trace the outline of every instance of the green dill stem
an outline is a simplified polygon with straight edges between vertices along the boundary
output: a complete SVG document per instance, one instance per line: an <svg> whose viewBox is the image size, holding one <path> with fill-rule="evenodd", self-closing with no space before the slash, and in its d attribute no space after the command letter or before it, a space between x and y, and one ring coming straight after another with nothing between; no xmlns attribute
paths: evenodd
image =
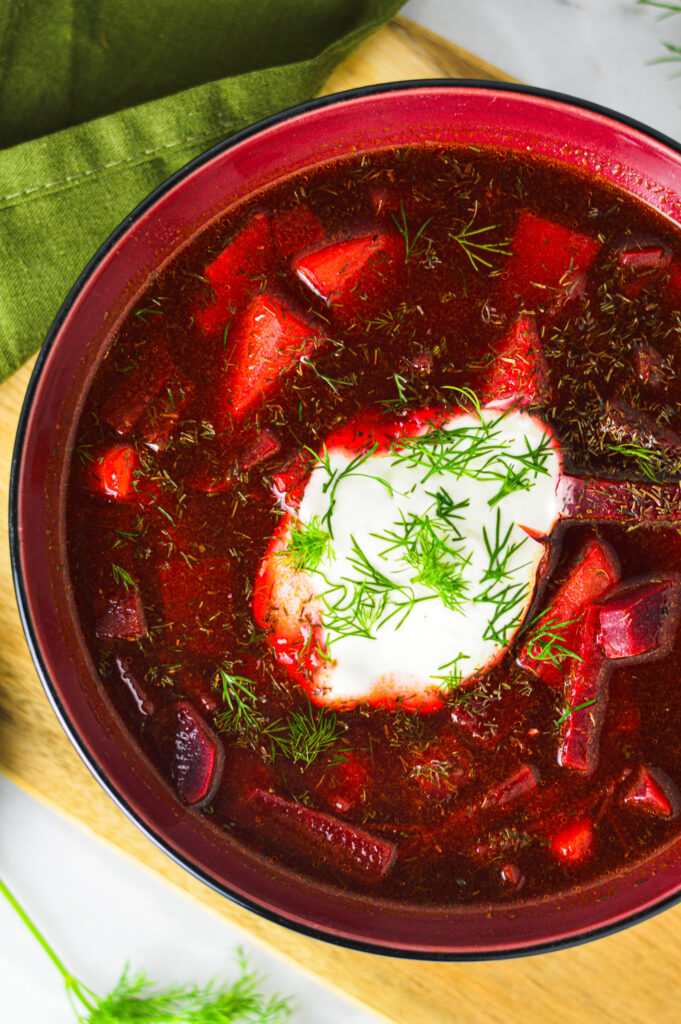
<svg viewBox="0 0 681 1024"><path fill-rule="evenodd" d="M0 879L0 892L9 903L52 962L62 976L68 992L76 995L89 1011L93 1011L93 1007L82 992L93 994L74 977L52 947L45 938L1 878Z"/></svg>
<svg viewBox="0 0 681 1024"><path fill-rule="evenodd" d="M566 711L556 720L556 725L559 726L574 712L584 709L591 706L597 702L598 698L594 698L573 707L568 707Z"/></svg>

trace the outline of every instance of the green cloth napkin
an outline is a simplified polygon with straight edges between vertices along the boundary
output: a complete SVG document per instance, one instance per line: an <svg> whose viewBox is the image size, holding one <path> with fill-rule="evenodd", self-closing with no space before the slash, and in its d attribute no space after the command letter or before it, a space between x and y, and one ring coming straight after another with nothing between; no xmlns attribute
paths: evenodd
<svg viewBox="0 0 681 1024"><path fill-rule="evenodd" d="M404 0L40 0L6 0L0 13L0 380L8 376L39 347L65 295L92 254L129 211L154 187L201 151L247 124L315 95L331 72L354 47L400 9Z"/></svg>

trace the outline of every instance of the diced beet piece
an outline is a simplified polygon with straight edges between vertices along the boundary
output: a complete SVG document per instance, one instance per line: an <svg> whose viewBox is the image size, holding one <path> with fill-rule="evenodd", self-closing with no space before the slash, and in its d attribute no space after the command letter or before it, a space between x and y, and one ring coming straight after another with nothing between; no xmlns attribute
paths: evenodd
<svg viewBox="0 0 681 1024"><path fill-rule="evenodd" d="M539 629L549 630L561 639L557 642L569 650L575 652L574 646L578 619L587 606L604 595L619 581L620 575L619 561L613 549L603 541L595 539L587 543L570 569L564 582L560 585L546 611L539 621ZM567 657L560 659L557 665L553 660L537 659L536 655L543 646L540 633L537 642L530 638L519 654L516 662L523 668L532 672L546 683L559 689L563 686L566 672L570 669L574 659Z"/></svg>
<svg viewBox="0 0 681 1024"><path fill-rule="evenodd" d="M307 204L301 204L278 214L273 219L272 228L277 248L283 257L288 257L309 248L324 237L324 230L319 220Z"/></svg>
<svg viewBox="0 0 681 1024"><path fill-rule="evenodd" d="M328 305L341 323L348 323L357 315L369 315L381 304L385 302L399 282L404 262L403 241L396 234L377 232L328 246L295 259L292 265L298 278Z"/></svg>
<svg viewBox="0 0 681 1024"><path fill-rule="evenodd" d="M621 801L624 806L651 815L668 819L677 816L681 807L681 795L677 787L665 773L658 769L639 765L637 770L633 773L621 796Z"/></svg>
<svg viewBox="0 0 681 1024"><path fill-rule="evenodd" d="M505 886L512 890L517 891L522 888L526 881L525 877L517 865L511 862L508 862L500 868L500 879Z"/></svg>
<svg viewBox="0 0 681 1024"><path fill-rule="evenodd" d="M103 404L100 414L102 420L120 434L128 434L142 415L148 405L160 392L173 373L173 367L165 343L150 341L148 345L141 349L140 362L134 365L121 376L121 382L113 393Z"/></svg>
<svg viewBox="0 0 681 1024"><path fill-rule="evenodd" d="M637 271L644 272L664 269L669 264L670 256L661 246L648 246L646 247L634 247L619 251L618 256L618 264L623 267Z"/></svg>
<svg viewBox="0 0 681 1024"><path fill-rule="evenodd" d="M143 636L146 632L146 622L140 594L136 586L129 586L128 588L122 587L96 602L96 613L95 632L97 637L104 637L124 639L133 639Z"/></svg>
<svg viewBox="0 0 681 1024"><path fill-rule="evenodd" d="M235 417L240 420L252 406L282 385L284 376L296 366L304 356L310 356L323 340L321 332L310 323L300 318L269 294L259 294L246 307L234 332L234 351L233 364L222 386L221 405Z"/></svg>
<svg viewBox="0 0 681 1024"><path fill-rule="evenodd" d="M396 860L397 850L394 843L380 839L361 829L323 812L316 811L266 790L255 788L247 798L244 805L256 823L266 828L273 846L301 855L318 866L322 866L341 876L348 876L368 884L377 884L387 875Z"/></svg>
<svg viewBox="0 0 681 1024"><path fill-rule="evenodd" d="M259 432L244 445L239 454L239 463L242 469L247 471L270 458L280 450L282 444L274 431L266 428Z"/></svg>
<svg viewBox="0 0 681 1024"><path fill-rule="evenodd" d="M136 432L143 442L153 451L160 451L166 448L170 440L180 418L184 413L194 394L195 388L193 382L176 372L165 384L164 388L147 406L137 424Z"/></svg>
<svg viewBox="0 0 681 1024"><path fill-rule="evenodd" d="M156 703L152 695L151 687L146 684L143 675L144 669L137 667L134 661L130 656L117 654L114 660L115 669L122 685L128 693L140 714L146 717L153 716L156 711Z"/></svg>
<svg viewBox="0 0 681 1024"><path fill-rule="evenodd" d="M547 404L550 398L549 373L533 317L521 316L515 320L510 329L495 346L493 359L488 379L484 382L480 396L483 403L513 400L520 404L533 406Z"/></svg>
<svg viewBox="0 0 681 1024"><path fill-rule="evenodd" d="M591 479L562 475L559 481L557 492L561 509L560 518L566 520L594 522L600 521L636 524L641 523L653 523L671 525L681 522L681 487L677 484L631 483L617 480Z"/></svg>
<svg viewBox="0 0 681 1024"><path fill-rule="evenodd" d="M598 240L526 211L521 211L511 246L511 254L499 283L499 294L495 305L511 310L519 307L532 308L536 305L546 308L556 308L578 292L581 282L601 247Z"/></svg>
<svg viewBox="0 0 681 1024"><path fill-rule="evenodd" d="M92 490L105 497L117 500L125 499L134 495L134 474L139 464L139 458L133 445L127 444L119 444L101 448L94 454L92 462L88 464L88 481Z"/></svg>
<svg viewBox="0 0 681 1024"><path fill-rule="evenodd" d="M218 736L188 701L176 701L157 715L156 726L161 754L168 767L179 796L189 805L195 805L210 799L219 784L224 758L222 743Z"/></svg>
<svg viewBox="0 0 681 1024"><path fill-rule="evenodd" d="M483 807L494 806L503 807L511 803L524 800L528 795L536 790L540 779L539 771L534 765L522 764L517 770L497 784L486 793L483 803Z"/></svg>
<svg viewBox="0 0 681 1024"><path fill-rule="evenodd" d="M654 387L658 387L666 383L668 372L668 367L661 353L651 345L647 343L642 343L636 348L633 358L635 372L641 383Z"/></svg>
<svg viewBox="0 0 681 1024"><path fill-rule="evenodd" d="M312 781L312 792L328 809L341 815L346 815L365 802L374 785L373 773L367 758L356 753L348 753L343 761L330 765L323 765L318 769L316 765L310 770ZM314 776L319 776L316 782Z"/></svg>
<svg viewBox="0 0 681 1024"><path fill-rule="evenodd" d="M173 645L178 651L189 650L206 657L218 657L226 651L230 639L227 630L230 623L232 578L230 568L226 561L218 559L207 559L189 564L181 558L176 558L159 566L158 575L162 606L165 620L161 636L164 641Z"/></svg>
<svg viewBox="0 0 681 1024"><path fill-rule="evenodd" d="M550 838L549 849L553 857L561 863L567 866L576 866L585 862L592 855L594 847L594 823L590 815L582 815L571 820L557 829Z"/></svg>
<svg viewBox="0 0 681 1024"><path fill-rule="evenodd" d="M578 626L578 642L575 650L580 660L573 660L567 682L566 698L570 711L561 725L561 740L558 752L558 763L562 766L589 775L593 774L598 765L601 727L604 721L608 695L608 684L611 666L598 645L600 607L596 605L590 605L583 614Z"/></svg>
<svg viewBox="0 0 681 1024"><path fill-rule="evenodd" d="M618 266L629 274L623 275L621 286L622 293L632 300L641 294L646 287L658 281L670 263L670 254L662 246L654 245L629 245L629 247L621 249L618 254Z"/></svg>
<svg viewBox="0 0 681 1024"><path fill-rule="evenodd" d="M598 639L606 657L613 659L628 658L648 654L661 656L669 652L674 642L681 614L681 581L677 578L669 578L664 580L647 582L610 596L600 612L600 631Z"/></svg>
<svg viewBox="0 0 681 1024"><path fill-rule="evenodd" d="M258 212L211 263L204 269L204 275L213 288L215 298L196 313L196 320L200 328L208 334L223 332L231 317L244 301L250 291L256 292L259 284L253 279L265 273L271 264L272 254L272 244L270 222L266 214Z"/></svg>

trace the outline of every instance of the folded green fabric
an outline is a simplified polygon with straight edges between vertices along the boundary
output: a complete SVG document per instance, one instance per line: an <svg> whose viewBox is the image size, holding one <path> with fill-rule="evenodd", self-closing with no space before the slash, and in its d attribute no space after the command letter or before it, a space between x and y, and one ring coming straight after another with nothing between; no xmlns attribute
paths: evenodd
<svg viewBox="0 0 681 1024"><path fill-rule="evenodd" d="M41 4L6 3L0 17L0 211L0 380L12 373L40 344L63 298L94 251L121 220L153 188L198 153L247 124L315 95L334 68L355 46L401 8L404 0L42 0Z"/></svg>

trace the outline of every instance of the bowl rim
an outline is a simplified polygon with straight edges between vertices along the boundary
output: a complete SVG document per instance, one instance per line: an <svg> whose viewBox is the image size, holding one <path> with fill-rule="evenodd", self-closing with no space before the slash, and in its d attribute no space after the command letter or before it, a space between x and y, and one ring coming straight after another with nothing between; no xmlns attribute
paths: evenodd
<svg viewBox="0 0 681 1024"><path fill-rule="evenodd" d="M564 936L512 947L467 951L442 951L404 948L338 934L321 926L309 925L251 899L215 879L173 847L167 839L142 819L110 780L89 750L56 690L40 649L39 632L33 621L22 567L19 522L21 468L28 425L42 372L70 310L100 264L130 228L179 182L207 163L254 136L299 116L357 99L407 91L452 90L478 90L519 95L594 114L629 128L681 155L681 143L638 120L600 104L565 93L518 83L476 79L426 78L367 85L308 100L250 124L203 151L161 182L118 224L90 258L63 301L41 345L25 394L18 422L10 466L8 538L13 581L20 618L28 649L44 690L56 716L80 758L110 798L153 844L194 877L241 908L298 933L345 948L401 959L440 962L479 962L511 959L570 948L615 933L650 918L681 901L681 880L677 891L613 921Z"/></svg>

